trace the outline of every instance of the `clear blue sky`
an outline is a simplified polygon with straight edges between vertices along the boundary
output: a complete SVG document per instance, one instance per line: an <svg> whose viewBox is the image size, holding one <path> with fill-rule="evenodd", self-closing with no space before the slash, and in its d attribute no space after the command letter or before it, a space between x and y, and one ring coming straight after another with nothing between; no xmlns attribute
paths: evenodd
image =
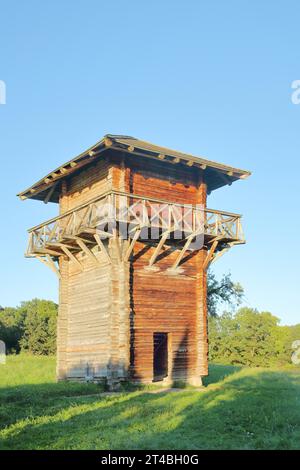
<svg viewBox="0 0 300 470"><path fill-rule="evenodd" d="M57 299L57 281L54 274L38 261L23 258L27 240L26 229L55 215L58 206L34 201L19 202L15 195L48 172L93 144L106 133L128 134L166 146L253 171L252 177L215 192L208 198L210 207L244 214L244 226L248 242L246 246L234 248L214 265L217 275L229 272L245 287L247 305L271 311L289 325L300 321L299 269L300 259L298 243L300 231L299 204L300 170L300 107L291 103L291 82L300 78L300 5L298 1L174 1L53 1L49 2L12 0L1 4L0 57L0 79L5 81L7 88L7 105L0 105L1 211L1 231L0 305L8 306L33 297Z"/></svg>

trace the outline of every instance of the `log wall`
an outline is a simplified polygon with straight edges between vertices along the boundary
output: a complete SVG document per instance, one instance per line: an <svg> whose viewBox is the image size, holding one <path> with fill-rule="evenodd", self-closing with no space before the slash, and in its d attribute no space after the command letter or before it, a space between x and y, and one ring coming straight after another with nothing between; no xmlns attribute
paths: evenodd
<svg viewBox="0 0 300 470"><path fill-rule="evenodd" d="M167 332L169 340L169 377L174 380L186 380L197 383L197 378L207 373L206 276L201 267L207 252L201 250L192 254L188 251L183 260L180 273L170 275L167 271L178 255L178 249L163 249L152 271L148 266L154 247L140 241L136 243L130 262L120 264L117 259L117 242L120 250L125 250L127 241L109 240L107 247L113 260L110 264L95 247L94 252L100 261L97 265L83 254L77 255L84 267L83 271L72 261L61 259L60 303L58 325L58 361L57 370L58 378L83 379L90 374L97 378L106 377L111 380L128 377L150 383L153 378L153 332ZM111 156L110 161L101 160L72 176L63 186L60 199L60 213L70 210L111 189L186 204L206 204L206 188L199 170L180 165L169 165L159 162L119 156Z"/></svg>
<svg viewBox="0 0 300 470"><path fill-rule="evenodd" d="M88 166L74 174L68 181L64 181L64 187L61 193L60 202L60 212L61 214L69 210L71 210L107 191L111 190L112 186L112 174L111 167L106 159L103 158Z"/></svg>
<svg viewBox="0 0 300 470"><path fill-rule="evenodd" d="M191 255L188 251L183 259L182 272L176 275L168 273L167 269L171 267L178 255L178 250L170 249L164 249L156 261L154 270L147 268L155 247L150 247L144 243L138 242L135 247L131 267L131 283L130 287L131 299L131 373L133 379L151 383L153 376L153 332L163 332L168 333L169 348L169 378L173 380L183 380L195 384L199 383L197 378L208 374L207 354L208 350L207 335L206 277L202 268L207 252L203 249ZM126 164L130 167L129 184L129 190L134 194L185 204L202 204L206 207L206 186L202 180L202 174L190 168L182 168L177 165L170 165L167 172L165 164L159 162L147 163L140 159L137 163L130 161Z"/></svg>

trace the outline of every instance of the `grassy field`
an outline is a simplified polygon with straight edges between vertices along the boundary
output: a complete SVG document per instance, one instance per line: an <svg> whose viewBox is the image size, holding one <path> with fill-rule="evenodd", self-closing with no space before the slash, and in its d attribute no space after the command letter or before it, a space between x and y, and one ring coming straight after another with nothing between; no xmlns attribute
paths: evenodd
<svg viewBox="0 0 300 470"><path fill-rule="evenodd" d="M205 389L201 392L189 389L171 393L151 393L149 389L122 393L114 395L100 396L101 387L89 384L54 383L55 358L22 356L9 356L6 365L0 365L0 449L189 449L300 449L300 370L291 368L283 370L267 369L251 369L228 366L212 365Z"/></svg>

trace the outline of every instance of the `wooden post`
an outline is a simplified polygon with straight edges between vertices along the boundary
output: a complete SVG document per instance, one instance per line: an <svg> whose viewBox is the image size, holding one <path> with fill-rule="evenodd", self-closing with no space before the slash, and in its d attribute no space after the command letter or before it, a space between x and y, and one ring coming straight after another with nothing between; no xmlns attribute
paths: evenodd
<svg viewBox="0 0 300 470"><path fill-rule="evenodd" d="M68 278L69 274L68 270L69 262L65 260L62 256L59 260L60 270L61 276L59 284L59 304L57 324L57 361L56 372L57 380L63 380L67 378L67 373L68 369L67 362L67 346L68 324L68 299Z"/></svg>

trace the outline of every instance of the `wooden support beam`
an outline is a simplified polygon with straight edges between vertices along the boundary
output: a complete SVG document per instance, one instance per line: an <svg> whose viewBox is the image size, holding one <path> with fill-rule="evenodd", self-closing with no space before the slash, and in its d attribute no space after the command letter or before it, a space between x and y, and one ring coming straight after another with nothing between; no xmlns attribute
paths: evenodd
<svg viewBox="0 0 300 470"><path fill-rule="evenodd" d="M46 204L48 203L52 196L57 186L58 182L58 181L54 183L48 192L43 202Z"/></svg>
<svg viewBox="0 0 300 470"><path fill-rule="evenodd" d="M211 261L212 264L214 262L226 253L231 247L237 245L242 244L245 242L235 241L227 244L224 248L219 251L214 255L212 260Z"/></svg>
<svg viewBox="0 0 300 470"><path fill-rule="evenodd" d="M133 238L126 252L124 257L124 261L128 261L133 250L135 244L141 233L141 229L137 229L135 233Z"/></svg>
<svg viewBox="0 0 300 470"><path fill-rule="evenodd" d="M208 267L212 260L212 258L219 242L218 240L215 240L212 245L212 246L207 255L203 265L203 270L206 271Z"/></svg>
<svg viewBox="0 0 300 470"><path fill-rule="evenodd" d="M32 232L30 233L29 234L29 238L27 247L26 252L26 256L33 253L34 249L34 236Z"/></svg>
<svg viewBox="0 0 300 470"><path fill-rule="evenodd" d="M185 244L181 250L171 269L174 270L177 268L183 257L185 253L189 247L194 237L195 236L189 236Z"/></svg>
<svg viewBox="0 0 300 470"><path fill-rule="evenodd" d="M100 237L98 233L96 233L95 232L94 237L97 243L101 250L101 253L103 253L108 262L111 262L111 259Z"/></svg>
<svg viewBox="0 0 300 470"><path fill-rule="evenodd" d="M63 253L44 247L46 248L34 248L34 253L35 253L39 254L44 255L48 254L52 256L61 256L62 254Z"/></svg>
<svg viewBox="0 0 300 470"><path fill-rule="evenodd" d="M212 244L216 241L221 241L222 237L222 236L219 235L212 238L212 239L207 242L207 244Z"/></svg>
<svg viewBox="0 0 300 470"><path fill-rule="evenodd" d="M111 147L113 142L108 138L106 138L105 137L104 142L105 147Z"/></svg>
<svg viewBox="0 0 300 470"><path fill-rule="evenodd" d="M119 238L117 234L117 230L115 229L113 229L113 240L115 244L115 250L118 262L121 263L121 253L120 249Z"/></svg>
<svg viewBox="0 0 300 470"><path fill-rule="evenodd" d="M46 259L45 259L41 256L37 256L37 259L40 261L52 270L58 277L60 280L61 276L59 270L55 264L52 258L48 255L46 255Z"/></svg>
<svg viewBox="0 0 300 470"><path fill-rule="evenodd" d="M224 173L223 172L219 172L219 174L226 184L230 186L232 183L232 182L228 176Z"/></svg>
<svg viewBox="0 0 300 470"><path fill-rule="evenodd" d="M61 243L61 248L67 256L77 264L83 272L83 267L81 263L79 261L69 249L68 247L62 244Z"/></svg>
<svg viewBox="0 0 300 470"><path fill-rule="evenodd" d="M153 266L161 250L161 249L165 243L170 233L170 231L165 231L167 232L164 232L149 262L149 266Z"/></svg>
<svg viewBox="0 0 300 470"><path fill-rule="evenodd" d="M77 243L82 250L82 251L86 253L89 258L95 263L100 264L99 260L97 258L87 246L83 240L84 239L82 239L78 237L74 237Z"/></svg>
<svg viewBox="0 0 300 470"><path fill-rule="evenodd" d="M65 235L65 238L68 239L77 241L77 239L79 239L83 241L85 243L91 244L91 243L93 244L94 243L93 240L86 239L81 236L77 235Z"/></svg>
<svg viewBox="0 0 300 470"><path fill-rule="evenodd" d="M59 280L61 278L60 273L60 272L57 266L53 260L50 255L47 254L46 257L50 267L50 269L52 269L54 273L58 276Z"/></svg>
<svg viewBox="0 0 300 470"><path fill-rule="evenodd" d="M77 246L69 244L58 242L47 242L47 246L50 246L56 248L54 247L59 247L61 248L63 246L68 247L66 248L79 250L81 249Z"/></svg>
<svg viewBox="0 0 300 470"><path fill-rule="evenodd" d="M213 263L227 252L230 248L230 246L229 246L225 248L220 251L214 255L211 261L211 263Z"/></svg>
<svg viewBox="0 0 300 470"><path fill-rule="evenodd" d="M106 232L102 230L95 228L84 227L83 231L87 233L90 233L94 235L94 234L98 234L100 236L108 238L112 238L113 236L110 232Z"/></svg>

